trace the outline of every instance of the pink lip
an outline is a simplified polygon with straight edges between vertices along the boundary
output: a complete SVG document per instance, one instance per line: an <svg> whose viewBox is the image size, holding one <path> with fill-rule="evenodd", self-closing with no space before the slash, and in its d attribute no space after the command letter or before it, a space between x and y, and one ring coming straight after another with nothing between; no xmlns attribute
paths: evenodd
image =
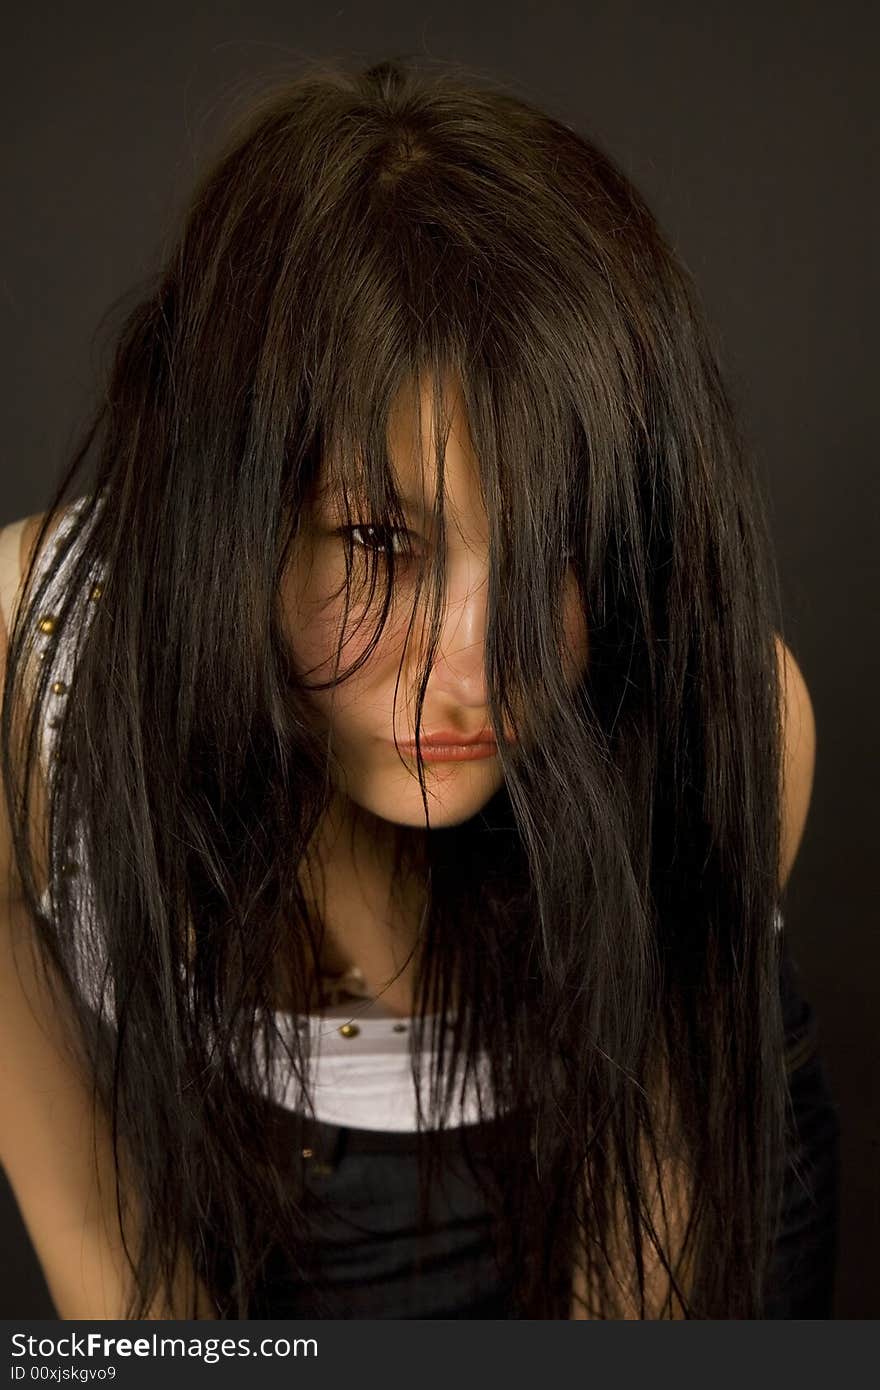
<svg viewBox="0 0 880 1390"><path fill-rule="evenodd" d="M422 757L424 762L469 761L491 757L497 753L497 745L495 741L474 741L467 743L444 744L425 740L422 744ZM416 756L416 744L412 742L399 744L401 751L414 757Z"/></svg>
<svg viewBox="0 0 880 1390"><path fill-rule="evenodd" d="M423 761L464 761L491 757L497 755L497 742L491 730L483 729L472 735L466 736L454 730L439 730L420 739ZM411 756L416 757L416 742L411 740L399 743L400 749Z"/></svg>
<svg viewBox="0 0 880 1390"><path fill-rule="evenodd" d="M491 729L485 727L469 736L453 729L441 729L429 734L421 734L421 745L434 746L457 746L496 742L494 734ZM409 741L404 746L415 746L414 741Z"/></svg>

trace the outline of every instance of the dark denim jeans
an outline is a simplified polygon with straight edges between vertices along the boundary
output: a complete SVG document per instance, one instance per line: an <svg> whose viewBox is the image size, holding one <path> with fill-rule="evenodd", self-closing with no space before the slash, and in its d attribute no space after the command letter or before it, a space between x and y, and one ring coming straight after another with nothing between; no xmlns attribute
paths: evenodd
<svg viewBox="0 0 880 1390"><path fill-rule="evenodd" d="M307 1131L306 1181L320 1232L321 1272L314 1289L293 1277L281 1256L271 1261L254 1318L282 1317L502 1319L512 1317L508 1284L494 1260L490 1216L461 1152L461 1131L423 1135L365 1130L311 1122ZM838 1225L838 1115L817 1045L817 1027L812 1008L800 995L796 969L786 954L782 976L788 1067L797 1136L788 1153L783 1207L763 1316L769 1319L831 1319ZM432 1227L427 1235L418 1231L417 1143L440 1143L446 1152L443 1187L432 1194ZM491 1145L502 1120L468 1128L467 1141L476 1163L482 1147Z"/></svg>
<svg viewBox="0 0 880 1390"><path fill-rule="evenodd" d="M507 1121L501 1120L423 1135L342 1127L308 1120L305 1132L305 1182L321 1260L309 1287L293 1276L282 1253L274 1251L254 1317L400 1318L509 1318L511 1300L507 1282L495 1259L491 1216L469 1165L477 1167ZM418 1145L442 1150L440 1185L431 1188L428 1230L419 1226Z"/></svg>

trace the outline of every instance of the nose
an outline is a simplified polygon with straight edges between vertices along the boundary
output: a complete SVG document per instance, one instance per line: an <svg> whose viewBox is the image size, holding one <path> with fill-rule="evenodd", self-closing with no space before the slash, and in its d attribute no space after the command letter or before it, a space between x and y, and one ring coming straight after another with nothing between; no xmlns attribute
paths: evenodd
<svg viewBox="0 0 880 1390"><path fill-rule="evenodd" d="M487 618L488 574L488 555L463 550L448 561L446 606L430 679L435 692L447 696L451 704L464 708L470 707L485 710L488 704L484 653Z"/></svg>

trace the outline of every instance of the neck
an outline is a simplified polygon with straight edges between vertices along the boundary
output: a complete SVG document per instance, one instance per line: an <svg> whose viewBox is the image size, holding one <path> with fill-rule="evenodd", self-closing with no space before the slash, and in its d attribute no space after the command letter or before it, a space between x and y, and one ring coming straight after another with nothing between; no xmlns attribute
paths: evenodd
<svg viewBox="0 0 880 1390"><path fill-rule="evenodd" d="M325 929L317 974L346 987L346 972L359 972L352 977L352 992L377 997L400 1014L411 1014L419 928L425 903L424 854L426 846L420 835L377 818L345 798L336 797L319 827L299 874L306 900ZM320 1007L322 992L316 979L317 1006L313 1000L308 1007Z"/></svg>

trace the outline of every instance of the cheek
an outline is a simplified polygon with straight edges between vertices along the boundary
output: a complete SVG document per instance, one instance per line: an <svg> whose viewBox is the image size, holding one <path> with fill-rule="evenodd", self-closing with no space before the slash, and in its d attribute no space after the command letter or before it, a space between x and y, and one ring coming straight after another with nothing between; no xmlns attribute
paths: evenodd
<svg viewBox="0 0 880 1390"><path fill-rule="evenodd" d="M297 672L308 685L333 679L337 666L341 675L362 658L375 634L381 614L384 591L379 580L373 602L369 607L354 592L347 613L344 563L333 563L322 557L318 546L316 554L306 555L288 568L280 588L282 627ZM348 703L347 688L362 688L402 650L407 624L391 607L379 638L362 667L338 690L337 699ZM333 691L317 692L322 702L332 697Z"/></svg>

